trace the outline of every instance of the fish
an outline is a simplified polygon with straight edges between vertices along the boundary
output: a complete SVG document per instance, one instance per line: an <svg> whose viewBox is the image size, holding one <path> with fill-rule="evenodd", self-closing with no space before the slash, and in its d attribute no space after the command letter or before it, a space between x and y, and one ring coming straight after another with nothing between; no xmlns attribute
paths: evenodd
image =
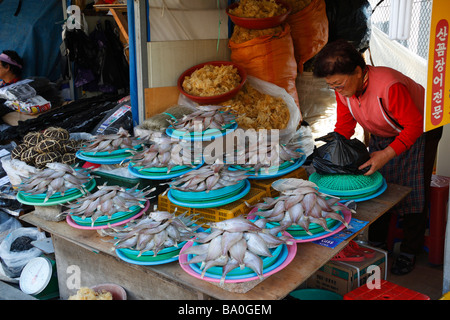
<svg viewBox="0 0 450 320"><path fill-rule="evenodd" d="M80 150L84 152L91 152L95 153L102 152L112 152L121 149L132 149L142 143L139 139L135 137L131 137L130 133L121 126L116 134L95 135L93 138L88 140L81 146Z"/></svg>
<svg viewBox="0 0 450 320"><path fill-rule="evenodd" d="M231 258L236 260L239 264L241 270L245 267L244 258L245 253L247 249L247 242L243 237L242 239L232 246L231 246L229 250L229 254Z"/></svg>
<svg viewBox="0 0 450 320"><path fill-rule="evenodd" d="M227 255L230 248L232 246L242 239L243 235L243 232L231 232L225 231L222 235L221 241L222 240L221 246L222 248L221 255L226 256Z"/></svg>
<svg viewBox="0 0 450 320"><path fill-rule="evenodd" d="M254 223L240 215L240 216L218 222L214 222L209 225L213 228L220 229L224 231L234 232L245 231L261 231L261 228L260 228L254 224Z"/></svg>
<svg viewBox="0 0 450 320"><path fill-rule="evenodd" d="M216 259L209 260L205 262L201 275L202 280L203 279L205 274L208 269L214 266L224 266L226 265L228 261L228 257L226 256L221 256L223 257L219 257Z"/></svg>
<svg viewBox="0 0 450 320"><path fill-rule="evenodd" d="M263 279L263 263L261 259L255 254L250 251L246 250L244 257L244 263L246 267L248 267L254 271L260 279Z"/></svg>
<svg viewBox="0 0 450 320"><path fill-rule="evenodd" d="M185 216L181 219L178 219L178 224L172 224L176 217L175 213L169 214L168 212L156 211L155 216L159 217L159 220L154 220L151 213L138 219L130 221L124 226L110 227L99 234L102 236L109 236L120 239L113 245L113 249L128 248L139 251L138 256L147 251L153 251L154 257L164 248L170 246L178 247L179 243L190 240L195 236L195 228L188 227L191 223L190 217Z"/></svg>
<svg viewBox="0 0 450 320"><path fill-rule="evenodd" d="M248 250L260 256L272 257L272 254L263 238L258 234L256 233L247 233L245 234L245 238L247 241L247 250Z"/></svg>
<svg viewBox="0 0 450 320"><path fill-rule="evenodd" d="M269 233L273 234L279 231L283 231L293 225L299 226L305 230L308 235L313 235L308 226L313 222L319 224L325 231L330 232L327 226L326 219L328 218L339 221L347 228L349 228L348 224L345 220L340 212L345 210L355 214L356 210L351 210L339 202L339 198L322 193L318 191L314 183L302 179L288 178L274 181L271 186L280 192L279 198L264 197L261 202L252 205L252 207L257 208L256 215L268 221L280 223L278 227L272 229Z"/></svg>
<svg viewBox="0 0 450 320"><path fill-rule="evenodd" d="M55 163L48 163L46 168L35 172L27 178L23 179L21 183L15 186L21 192L33 194L41 194L45 193L44 203L47 203L48 200L57 193L60 193L64 197L65 192L71 188L77 188L83 193L88 193L84 185L95 177L89 174L91 171L85 168L77 170L66 164L54 162Z"/></svg>
<svg viewBox="0 0 450 320"><path fill-rule="evenodd" d="M218 163L211 164L207 164L198 169L190 171L178 177L172 179L169 188L184 191L195 192L204 191L208 192L214 190L227 186L234 185L240 182L240 181L248 178L247 174L248 170L230 170L230 166Z"/></svg>
<svg viewBox="0 0 450 320"><path fill-rule="evenodd" d="M270 229L265 228L267 220L260 219L253 222L241 216L213 223L211 223L209 232L200 232L191 240L198 244L182 250L180 254L190 254L192 257L183 264L201 263L200 268L203 277L206 271L213 266L222 266L222 273L220 283L223 285L226 280L226 275L232 270L236 268L242 269L248 267L255 271L262 280L263 274L263 257L271 257L272 253L271 249L288 243L293 244L291 237L285 236L281 237L270 234Z"/></svg>
<svg viewBox="0 0 450 320"><path fill-rule="evenodd" d="M226 275L231 271L239 267L239 262L236 260L232 258L230 259L228 259L227 263L223 266L222 275L219 284L223 286L225 281Z"/></svg>

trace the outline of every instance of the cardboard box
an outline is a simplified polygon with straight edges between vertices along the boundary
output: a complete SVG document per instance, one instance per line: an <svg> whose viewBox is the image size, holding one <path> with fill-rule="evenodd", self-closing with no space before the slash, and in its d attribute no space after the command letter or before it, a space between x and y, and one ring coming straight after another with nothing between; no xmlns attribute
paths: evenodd
<svg viewBox="0 0 450 320"><path fill-rule="evenodd" d="M376 266L380 268L380 275L381 279L386 280L387 252L376 248L368 247L377 251L374 257L360 262L351 262L333 261L331 260L323 266L307 280L307 286L310 288L324 289L343 295L357 288L362 285L365 285L368 279L373 274L368 272L368 266Z"/></svg>

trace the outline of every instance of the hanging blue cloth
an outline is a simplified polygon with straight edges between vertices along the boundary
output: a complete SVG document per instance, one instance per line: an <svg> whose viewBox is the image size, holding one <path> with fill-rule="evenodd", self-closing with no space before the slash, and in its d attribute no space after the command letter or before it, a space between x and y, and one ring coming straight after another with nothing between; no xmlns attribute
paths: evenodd
<svg viewBox="0 0 450 320"><path fill-rule="evenodd" d="M37 76L45 77L55 82L61 75L61 61L60 46L62 42L62 24L64 19L63 14L62 4L60 0L4 0L0 2L0 52L4 50L14 50L24 59L24 65L22 77Z"/></svg>

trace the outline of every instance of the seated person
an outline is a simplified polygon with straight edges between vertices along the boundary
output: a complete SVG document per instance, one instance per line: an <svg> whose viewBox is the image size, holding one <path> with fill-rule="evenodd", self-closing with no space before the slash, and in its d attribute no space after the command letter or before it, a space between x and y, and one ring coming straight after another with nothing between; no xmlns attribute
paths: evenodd
<svg viewBox="0 0 450 320"><path fill-rule="evenodd" d="M21 57L14 51L10 50L4 50L0 55L0 87L3 87L21 80L23 61Z"/></svg>

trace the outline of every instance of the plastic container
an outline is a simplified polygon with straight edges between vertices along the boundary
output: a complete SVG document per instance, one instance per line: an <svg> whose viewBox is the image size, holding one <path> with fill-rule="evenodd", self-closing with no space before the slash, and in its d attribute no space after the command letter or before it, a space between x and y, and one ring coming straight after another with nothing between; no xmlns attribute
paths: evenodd
<svg viewBox="0 0 450 320"><path fill-rule="evenodd" d="M110 283L106 283L104 284L100 284L92 287L90 288L96 292L100 292L103 290L110 292L112 295L113 300L127 300L127 295L125 290L121 286L114 284Z"/></svg>
<svg viewBox="0 0 450 320"><path fill-rule="evenodd" d="M287 9L285 13L277 16L264 18L255 18L239 17L231 14L230 11L235 8L240 4L238 3L234 3L227 7L226 12L230 18L232 22L241 27L249 29L263 29L272 28L280 25L286 20L289 15L291 11L290 6L285 3L281 1L275 1Z"/></svg>
<svg viewBox="0 0 450 320"><path fill-rule="evenodd" d="M444 258L445 239L447 214L449 197L449 183L450 179L449 177L445 177L433 175L430 187L429 214L429 235L425 238L425 243L428 249L428 259L431 264L438 265L443 264Z"/></svg>
<svg viewBox="0 0 450 320"><path fill-rule="evenodd" d="M342 300L343 298L342 296L334 292L326 290L320 289L302 289L291 292L289 295L294 298L301 300Z"/></svg>
<svg viewBox="0 0 450 320"><path fill-rule="evenodd" d="M187 211L191 214L199 214L199 223L217 222L233 218L243 214L247 214L253 209L246 204L252 205L261 201L266 195L265 191L255 188L250 188L249 192L243 197L231 203L221 206L213 208L195 208L185 207L173 204L165 194L160 194L158 197L158 210L161 210L171 212L183 213Z"/></svg>
<svg viewBox="0 0 450 320"><path fill-rule="evenodd" d="M385 280L381 280L380 289L369 289L368 285L363 285L344 295L344 300L431 300L428 296L404 287L395 284Z"/></svg>
<svg viewBox="0 0 450 320"><path fill-rule="evenodd" d="M180 92L181 93L191 100L200 104L217 104L228 100L232 98L237 94L244 84L247 78L247 74L245 69L235 63L228 61L209 61L194 66L188 69L182 73L177 82L177 86ZM223 65L232 65L238 69L239 74L241 78L241 82L238 86L231 90L223 94L215 96L198 96L192 95L184 91L182 84L186 76L190 76L193 72L205 66L206 65L220 66Z"/></svg>

